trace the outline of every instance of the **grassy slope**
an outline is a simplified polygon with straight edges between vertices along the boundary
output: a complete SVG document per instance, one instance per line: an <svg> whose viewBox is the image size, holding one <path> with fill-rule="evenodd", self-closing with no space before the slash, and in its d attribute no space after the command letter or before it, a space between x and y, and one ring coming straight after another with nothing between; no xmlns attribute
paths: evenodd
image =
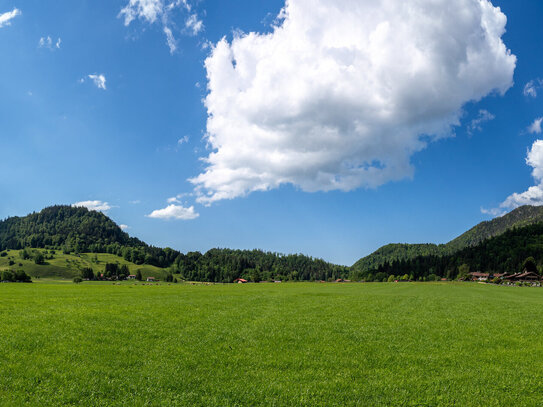
<svg viewBox="0 0 543 407"><path fill-rule="evenodd" d="M103 272L106 263L128 264L131 274L136 274L137 270L141 270L142 274L145 278L151 276L158 278L162 278L164 274L163 269L150 265L139 265L129 262L118 256L110 254L104 254L84 253L79 255L71 254L67 255L58 250L54 255L54 259L46 260L46 265L36 265L32 259L26 260L22 260L18 250L9 250L7 257L0 257L0 271L7 269L17 270L21 269L34 278L60 278L71 279L76 276L80 276L80 270L85 267L91 267L95 273ZM38 251L45 252L41 249L27 249L35 252ZM15 264L9 267L9 260L13 260ZM98 262L94 261L96 256Z"/></svg>
<svg viewBox="0 0 543 407"><path fill-rule="evenodd" d="M266 284L195 286L180 284L163 286L37 283L33 284L0 284L0 361L0 405L200 405L204 406L249 405L336 406L350 405L501 406L521 405L530 406L543 405L540 383L543 379L543 326L538 316L543 306L541 289L462 284L420 283L390 284Z"/></svg>

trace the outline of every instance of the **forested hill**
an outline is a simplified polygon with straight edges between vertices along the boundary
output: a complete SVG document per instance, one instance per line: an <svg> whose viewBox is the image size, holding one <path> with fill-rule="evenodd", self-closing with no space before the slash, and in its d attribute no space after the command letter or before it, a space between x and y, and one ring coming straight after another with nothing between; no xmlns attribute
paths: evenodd
<svg viewBox="0 0 543 407"><path fill-rule="evenodd" d="M465 274L469 271L475 271L493 273L511 273L520 272L527 268L526 264L530 262L538 273L543 273L543 223L536 223L522 227L515 227L497 236L487 239L475 246L470 246L448 255L440 256L431 255L427 256L420 256L407 261L400 261L388 262L375 269L360 274L359 278L370 281L387 279L391 275L396 277L407 275L412 279L435 279L439 277L455 278L461 273Z"/></svg>
<svg viewBox="0 0 543 407"><path fill-rule="evenodd" d="M322 260L299 254L290 254L286 255L258 250L245 250L213 249L203 254L199 252L190 252L185 254L170 248L159 248L150 246L138 239L131 237L120 229L114 222L101 212L91 211L84 208L58 205L46 208L40 212L23 217L12 217L0 222L0 252L7 249L39 248L61 250L65 253L107 253L119 256L137 265L147 264L165 269L188 280L219 282L231 282L238 277L253 281L266 280L325 280L348 277L349 268L332 264Z"/></svg>
<svg viewBox="0 0 543 407"><path fill-rule="evenodd" d="M522 206L501 217L486 221L480 223L461 235L446 244L434 245L436 244L389 244L382 247L373 253L357 261L352 267L356 272L363 273L376 268L386 262L391 263L395 261L408 260L413 259L419 256L427 256L429 255L440 256L450 255L467 247L475 246L487 239L498 236L511 229L543 222L543 207L537 206Z"/></svg>
<svg viewBox="0 0 543 407"><path fill-rule="evenodd" d="M0 250L9 249L21 249L26 247L43 248L50 246L59 247L68 247L72 250L83 252L88 251L96 251L106 246L116 244L120 246L141 247L147 246L138 239L130 238L128 234L122 231L118 225L101 212L90 211L86 208L58 205L46 208L39 212L30 214L24 217L11 217L0 222Z"/></svg>

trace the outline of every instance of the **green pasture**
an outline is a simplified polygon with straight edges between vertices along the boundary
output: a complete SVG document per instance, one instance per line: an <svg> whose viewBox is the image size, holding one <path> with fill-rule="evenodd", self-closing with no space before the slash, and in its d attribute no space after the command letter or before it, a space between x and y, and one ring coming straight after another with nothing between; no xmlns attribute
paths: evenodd
<svg viewBox="0 0 543 407"><path fill-rule="evenodd" d="M128 265L131 274L135 274L140 269L144 278L152 276L161 280L164 276L164 270L160 268L150 265L137 265L128 261L121 257L112 254L94 253L70 254L63 254L61 250L58 250L52 255L53 259L46 259L44 264L40 265L36 264L32 258L23 261L20 255L21 250L7 250L7 256L0 258L0 271L9 269L12 270L23 270L34 279L39 278L49 278L72 279L81 274L81 269L88 267L92 268L95 274L103 272L106 263L115 263ZM42 249L26 249L32 254L39 252L45 253L49 251ZM8 264L10 260L14 262L13 266ZM46 254L47 257L52 254Z"/></svg>
<svg viewBox="0 0 543 407"><path fill-rule="evenodd" d="M0 283L0 404L4 406L261 406L543 406L543 289L495 286L471 283L381 283L321 284L317 283L201 285L178 284L162 285L82 283L77 284L36 282L31 284Z"/></svg>

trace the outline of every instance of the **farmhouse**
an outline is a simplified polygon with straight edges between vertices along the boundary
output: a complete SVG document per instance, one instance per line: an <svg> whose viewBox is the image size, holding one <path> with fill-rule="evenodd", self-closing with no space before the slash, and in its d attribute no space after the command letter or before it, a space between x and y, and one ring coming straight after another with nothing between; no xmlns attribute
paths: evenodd
<svg viewBox="0 0 543 407"><path fill-rule="evenodd" d="M240 278L238 278L234 280L234 283L241 283L239 284L247 283L248 281L244 279Z"/></svg>
<svg viewBox="0 0 543 407"><path fill-rule="evenodd" d="M149 282L154 282L157 280L153 277L147 277L146 281Z"/></svg>
<svg viewBox="0 0 543 407"><path fill-rule="evenodd" d="M524 272L520 273L515 273L510 275L506 275L502 278L509 281L539 281L542 279L541 278L538 274L533 272L529 272L525 270Z"/></svg>
<svg viewBox="0 0 543 407"><path fill-rule="evenodd" d="M130 275L126 278L129 280L134 280L136 279L136 275Z"/></svg>
<svg viewBox="0 0 543 407"><path fill-rule="evenodd" d="M472 280L475 281L486 281L489 279L490 275L489 273L473 272L469 274L472 276Z"/></svg>

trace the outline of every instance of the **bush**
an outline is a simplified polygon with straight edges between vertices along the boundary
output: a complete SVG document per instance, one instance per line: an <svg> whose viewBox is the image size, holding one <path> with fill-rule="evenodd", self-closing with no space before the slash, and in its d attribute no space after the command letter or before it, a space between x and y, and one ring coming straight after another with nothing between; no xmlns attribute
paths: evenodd
<svg viewBox="0 0 543 407"><path fill-rule="evenodd" d="M83 279L94 280L95 276L92 268L83 268L82 270L82 274L81 276Z"/></svg>
<svg viewBox="0 0 543 407"><path fill-rule="evenodd" d="M24 260L26 260L30 258L30 255L26 249L24 249L20 252L19 253L20 257Z"/></svg>
<svg viewBox="0 0 543 407"><path fill-rule="evenodd" d="M75 277L73 280L74 283L78 284L82 282L83 281L81 277Z"/></svg>
<svg viewBox="0 0 543 407"><path fill-rule="evenodd" d="M4 271L1 273L1 277L0 280L2 281L11 282L15 281L13 273L11 271L7 270L8 271Z"/></svg>
<svg viewBox="0 0 543 407"><path fill-rule="evenodd" d="M45 259L43 254L39 252L34 256L34 260L35 264L39 265L43 265L45 263Z"/></svg>
<svg viewBox="0 0 543 407"><path fill-rule="evenodd" d="M14 274L14 280L18 282L31 282L31 280L30 276L26 274L23 270L17 270Z"/></svg>
<svg viewBox="0 0 543 407"><path fill-rule="evenodd" d="M0 257L6 257L7 256L7 252L3 251L5 252L1 252L0 255Z"/></svg>

